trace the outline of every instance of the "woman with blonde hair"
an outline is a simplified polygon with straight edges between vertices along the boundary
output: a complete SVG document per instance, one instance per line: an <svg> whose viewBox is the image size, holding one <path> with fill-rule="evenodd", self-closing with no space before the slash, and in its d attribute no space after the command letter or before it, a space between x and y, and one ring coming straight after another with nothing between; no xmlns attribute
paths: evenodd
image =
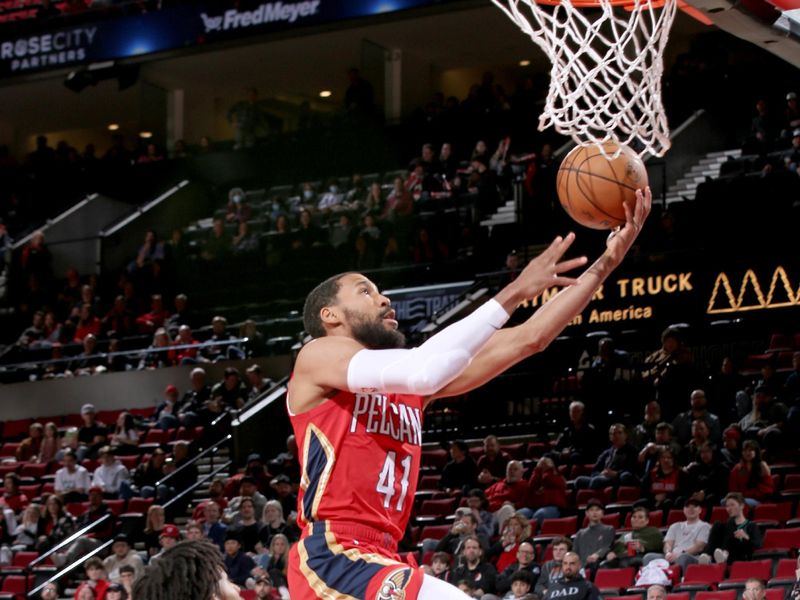
<svg viewBox="0 0 800 600"><path fill-rule="evenodd" d="M531 527L528 519L521 512L517 512L507 520L503 526L501 536L499 541L492 545L487 553L487 559L491 559L493 556L497 557L495 566L498 572L502 572L507 567L517 562L517 552L520 543L527 540L531 535Z"/></svg>
<svg viewBox="0 0 800 600"><path fill-rule="evenodd" d="M149 557L161 552L161 547L159 542L160 534L166 524L165 519L165 512L163 506L156 504L152 504L148 509L144 531L144 537L145 547Z"/></svg>

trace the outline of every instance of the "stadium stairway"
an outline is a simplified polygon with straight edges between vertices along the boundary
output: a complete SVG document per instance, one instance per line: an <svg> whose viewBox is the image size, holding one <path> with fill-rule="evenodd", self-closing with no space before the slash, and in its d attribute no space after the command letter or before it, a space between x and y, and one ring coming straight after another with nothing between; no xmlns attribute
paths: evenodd
<svg viewBox="0 0 800 600"><path fill-rule="evenodd" d="M695 198L698 184L705 182L707 179L719 177L722 165L726 162L740 157L743 152L739 149L708 152L668 189L666 197L667 204L688 200L694 200Z"/></svg>

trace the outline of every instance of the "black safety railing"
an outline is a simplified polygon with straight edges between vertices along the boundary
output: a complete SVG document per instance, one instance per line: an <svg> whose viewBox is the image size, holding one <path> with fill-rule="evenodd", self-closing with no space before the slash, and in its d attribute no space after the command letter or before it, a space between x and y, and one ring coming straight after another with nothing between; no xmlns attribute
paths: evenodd
<svg viewBox="0 0 800 600"><path fill-rule="evenodd" d="M49 584L57 581L73 570L81 566L87 560L97 555L102 553L113 545L114 540L110 539L88 553L77 559L68 565L65 566L59 571L33 589L29 591L29 585L32 575L26 578L26 589L28 598L33 598L38 597L38 595L45 586Z"/></svg>
<svg viewBox="0 0 800 600"><path fill-rule="evenodd" d="M39 565L48 558L70 545L75 541L93 531L100 525L105 523L114 516L110 512L67 537L52 548L39 556L28 564L27 568L32 569Z"/></svg>

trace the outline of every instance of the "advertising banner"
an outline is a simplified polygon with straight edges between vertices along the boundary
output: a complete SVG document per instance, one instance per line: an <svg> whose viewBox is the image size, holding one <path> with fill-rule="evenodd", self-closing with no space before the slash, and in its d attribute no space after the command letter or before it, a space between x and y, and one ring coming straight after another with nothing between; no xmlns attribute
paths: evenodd
<svg viewBox="0 0 800 600"><path fill-rule="evenodd" d="M414 8L435 5L458 0L350 0L343 2L336 0L319 0L248 2L202 0L170 7L154 12L16 36L5 37L0 28L0 78L51 69L133 57L245 37L401 11Z"/></svg>

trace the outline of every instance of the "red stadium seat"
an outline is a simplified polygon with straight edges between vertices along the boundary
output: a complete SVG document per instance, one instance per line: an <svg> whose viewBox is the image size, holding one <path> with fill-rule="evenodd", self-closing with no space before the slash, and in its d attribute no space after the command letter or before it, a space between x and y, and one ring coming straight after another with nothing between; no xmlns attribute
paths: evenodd
<svg viewBox="0 0 800 600"><path fill-rule="evenodd" d="M620 593L624 590L633 585L635 572L634 568L630 567L629 568L607 569L602 568L597 570L594 581L594 585L599 589L601 593Z"/></svg>
<svg viewBox="0 0 800 600"><path fill-rule="evenodd" d="M65 505L65 510L71 514L75 517L77 517L86 512L88 506L88 502L72 502Z"/></svg>
<svg viewBox="0 0 800 600"><path fill-rule="evenodd" d="M41 493L42 495L47 494L53 494L55 490L54 489L54 484L52 481L45 483L42 488Z"/></svg>
<svg viewBox="0 0 800 600"><path fill-rule="evenodd" d="M26 585L27 577L24 575L8 575L3 581L2 587L0 587L0 592L11 594L24 597L26 594Z"/></svg>
<svg viewBox="0 0 800 600"><path fill-rule="evenodd" d="M145 437L140 446L151 446L155 445L160 446L168 443L170 439L169 432L164 430L154 428L147 431Z"/></svg>
<svg viewBox="0 0 800 600"><path fill-rule="evenodd" d="M140 457L137 455L124 455L117 457L122 464L129 470L134 470L140 462Z"/></svg>
<svg viewBox="0 0 800 600"><path fill-rule="evenodd" d="M580 508L585 508L588 502L598 496L598 491L591 489L581 489L576 491L575 500L575 505Z"/></svg>
<svg viewBox="0 0 800 600"><path fill-rule="evenodd" d="M522 441L521 443L501 445L501 450L507 452L512 459L518 460L522 460L526 457L527 447L527 443Z"/></svg>
<svg viewBox="0 0 800 600"><path fill-rule="evenodd" d="M602 524L611 525L615 530L620 528L620 522L621 518L620 513L612 513L604 515L601 519ZM584 528L588 526L588 517L585 516L583 522L582 527Z"/></svg>
<svg viewBox="0 0 800 600"><path fill-rule="evenodd" d="M16 451L20 443L9 442L5 442L0 449L0 458L6 458L10 457L12 458L16 458Z"/></svg>
<svg viewBox="0 0 800 600"><path fill-rule="evenodd" d="M21 439L27 437L30 425L33 423L33 419L19 419L13 420L5 421L3 428L3 439Z"/></svg>
<svg viewBox="0 0 800 600"><path fill-rule="evenodd" d="M713 506L709 520L712 525L717 522L727 522L730 517L729 516L724 506Z"/></svg>
<svg viewBox="0 0 800 600"><path fill-rule="evenodd" d="M793 351L793 341L788 335L780 334L772 334L770 340L767 352Z"/></svg>
<svg viewBox="0 0 800 600"><path fill-rule="evenodd" d="M800 474L794 473L787 473L784 479L783 492L792 493L800 493Z"/></svg>
<svg viewBox="0 0 800 600"><path fill-rule="evenodd" d="M116 499L112 500L106 500L105 502L109 509L113 515L118 517L125 510L125 506L126 502L124 499Z"/></svg>
<svg viewBox="0 0 800 600"><path fill-rule="evenodd" d="M416 517L443 517L451 515L454 513L456 502L456 498L446 498L448 499L430 500L423 501L417 513Z"/></svg>
<svg viewBox="0 0 800 600"><path fill-rule="evenodd" d="M762 503L756 506L753 512L752 520L757 523L775 526L782 524L792 518L792 502L782 502L780 503Z"/></svg>
<svg viewBox="0 0 800 600"><path fill-rule="evenodd" d="M715 588L718 583L724 579L726 567L725 563L719 564L710 564L706 565L700 564L692 564L688 566L679 587L682 589L692 589Z"/></svg>
<svg viewBox="0 0 800 600"><path fill-rule="evenodd" d="M732 589L719 591L705 591L699 592L695 595L694 600L736 600L737 596L737 591Z"/></svg>
<svg viewBox="0 0 800 600"><path fill-rule="evenodd" d="M683 593L673 593L667 594L666 599L667 600L690 600L690 594L687 592Z"/></svg>
<svg viewBox="0 0 800 600"><path fill-rule="evenodd" d="M766 589L766 600L784 600L784 589L779 588Z"/></svg>
<svg viewBox="0 0 800 600"><path fill-rule="evenodd" d="M438 490L438 486L441 476L439 475L425 475L421 476L417 487L418 491L434 490Z"/></svg>
<svg viewBox="0 0 800 600"><path fill-rule="evenodd" d="M239 591L239 595L245 600L256 600L257 596L256 595L256 591L254 590L240 589Z"/></svg>
<svg viewBox="0 0 800 600"><path fill-rule="evenodd" d="M39 479L45 475L47 471L48 466L47 464L27 463L22 466L19 472L20 476L24 478L28 477L36 479Z"/></svg>
<svg viewBox="0 0 800 600"><path fill-rule="evenodd" d="M420 535L420 540L427 539L434 539L438 540L444 537L449 531L451 526L446 524L444 525L428 525L422 528Z"/></svg>
<svg viewBox="0 0 800 600"><path fill-rule="evenodd" d="M126 510L127 513L139 513L146 514L149 509L149 507L153 504L154 500L153 498L149 498L133 497L128 502Z"/></svg>
<svg viewBox="0 0 800 600"><path fill-rule="evenodd" d="M621 486L618 488L615 502L618 503L636 502L641 496L641 491L639 487L633 486Z"/></svg>
<svg viewBox="0 0 800 600"><path fill-rule="evenodd" d="M743 587L746 580L753 577L766 581L771 578L772 564L771 560L757 560L755 561L736 561L731 565L729 574L725 581L720 584L719 588L722 589L736 587Z"/></svg>
<svg viewBox="0 0 800 600"><path fill-rule="evenodd" d="M797 561L792 558L779 559L775 572L775 576L769 580L769 585L792 585L796 578L795 572L797 568Z"/></svg>
<svg viewBox="0 0 800 600"><path fill-rule="evenodd" d="M549 536L553 537L558 536L562 536L569 537L577 532L577 519L576 515L571 517L557 518L543 520L540 532L540 536Z"/></svg>
<svg viewBox="0 0 800 600"><path fill-rule="evenodd" d="M19 486L20 492L32 500L33 499L39 497L42 485L37 483L38 484L24 485Z"/></svg>
<svg viewBox="0 0 800 600"><path fill-rule="evenodd" d="M144 408L133 408L127 411L133 416L147 418L153 416L155 412L156 407L148 407Z"/></svg>
<svg viewBox="0 0 800 600"><path fill-rule="evenodd" d="M449 460L449 453L445 450L441 449L439 450L426 450L422 452L421 461L421 465L435 468L439 472Z"/></svg>
<svg viewBox="0 0 800 600"><path fill-rule="evenodd" d="M790 529L768 529L765 533L761 548L755 551L755 556L767 555L776 557L779 556L788 556L793 549L797 549L800 544L800 528L794 528Z"/></svg>

